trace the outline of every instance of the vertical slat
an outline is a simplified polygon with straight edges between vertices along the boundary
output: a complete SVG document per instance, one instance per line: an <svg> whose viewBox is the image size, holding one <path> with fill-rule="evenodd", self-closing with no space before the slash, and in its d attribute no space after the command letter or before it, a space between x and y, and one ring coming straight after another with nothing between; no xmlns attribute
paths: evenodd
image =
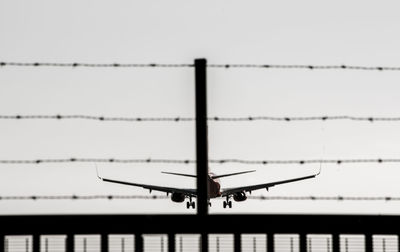
<svg viewBox="0 0 400 252"><path fill-rule="evenodd" d="M301 233L299 236L299 238L300 252L307 252L307 235L305 233ZM293 242L293 238L291 238L291 243Z"/></svg>
<svg viewBox="0 0 400 252"><path fill-rule="evenodd" d="M0 234L0 252L4 252L7 251L7 241L5 240L5 236L2 234Z"/></svg>
<svg viewBox="0 0 400 252"><path fill-rule="evenodd" d="M382 251L385 252L386 252L386 240L383 236L382 243Z"/></svg>
<svg viewBox="0 0 400 252"><path fill-rule="evenodd" d="M74 252L74 242L75 244L74 238L74 234L67 234L65 246L66 246L66 252Z"/></svg>
<svg viewBox="0 0 400 252"><path fill-rule="evenodd" d="M45 241L45 252L49 252L49 248L48 239L46 236Z"/></svg>
<svg viewBox="0 0 400 252"><path fill-rule="evenodd" d="M368 233L366 234L365 235L365 251L368 252L373 252L373 239L372 241L373 237L372 234Z"/></svg>
<svg viewBox="0 0 400 252"><path fill-rule="evenodd" d="M109 235L104 233L102 234L101 235L101 251L104 252L108 252L108 247L109 247L108 243L109 241L108 236Z"/></svg>
<svg viewBox="0 0 400 252"><path fill-rule="evenodd" d="M334 233L333 235L332 233L332 252L340 252L340 237L338 233Z"/></svg>
<svg viewBox="0 0 400 252"><path fill-rule="evenodd" d="M135 252L143 252L143 238L141 233L136 233L135 236Z"/></svg>
<svg viewBox="0 0 400 252"><path fill-rule="evenodd" d="M294 252L294 246L293 241L293 237L290 237L290 252Z"/></svg>
<svg viewBox="0 0 400 252"><path fill-rule="evenodd" d="M275 248L274 247L274 242L275 242L274 238L274 234L272 233L268 233L267 236L267 252L274 252Z"/></svg>
<svg viewBox="0 0 400 252"><path fill-rule="evenodd" d="M239 233L235 233L234 236L234 251L236 252L240 252L241 250L241 234Z"/></svg>
<svg viewBox="0 0 400 252"><path fill-rule="evenodd" d="M87 252L87 240L85 236L83 239L83 252Z"/></svg>
<svg viewBox="0 0 400 252"><path fill-rule="evenodd" d="M26 238L25 241L25 252L29 252L29 238ZM35 250L34 252L36 252Z"/></svg>
<svg viewBox="0 0 400 252"><path fill-rule="evenodd" d="M169 233L168 236L168 251L171 252L175 252L175 245L176 247L175 240L175 234L173 233Z"/></svg>
<svg viewBox="0 0 400 252"><path fill-rule="evenodd" d="M331 243L329 238L330 237L326 238L327 246L327 252L331 252Z"/></svg>

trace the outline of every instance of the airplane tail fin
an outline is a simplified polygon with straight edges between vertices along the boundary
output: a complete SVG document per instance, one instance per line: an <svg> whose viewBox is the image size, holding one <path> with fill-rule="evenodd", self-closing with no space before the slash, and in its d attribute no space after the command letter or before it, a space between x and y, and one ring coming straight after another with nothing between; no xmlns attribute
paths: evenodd
<svg viewBox="0 0 400 252"><path fill-rule="evenodd" d="M237 175L242 174L254 172L257 170L249 170L251 171L246 171L234 173L229 174L217 175L212 176L211 178L214 179L225 177Z"/></svg>
<svg viewBox="0 0 400 252"><path fill-rule="evenodd" d="M177 173L167 172L163 172L161 173L167 174L181 176L191 177L196 178L197 176L196 175L186 174Z"/></svg>

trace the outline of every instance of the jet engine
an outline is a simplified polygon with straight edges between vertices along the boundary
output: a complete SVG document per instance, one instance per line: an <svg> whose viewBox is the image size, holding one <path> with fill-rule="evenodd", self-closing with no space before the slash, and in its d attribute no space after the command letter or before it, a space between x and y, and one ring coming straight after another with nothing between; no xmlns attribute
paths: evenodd
<svg viewBox="0 0 400 252"><path fill-rule="evenodd" d="M234 201L241 202L241 201L245 201L247 198L246 194L244 193L246 192L238 192L240 193L235 193L233 196Z"/></svg>
<svg viewBox="0 0 400 252"><path fill-rule="evenodd" d="M185 198L185 195L181 193L172 193L171 199L173 202L177 202L179 203L184 202Z"/></svg>

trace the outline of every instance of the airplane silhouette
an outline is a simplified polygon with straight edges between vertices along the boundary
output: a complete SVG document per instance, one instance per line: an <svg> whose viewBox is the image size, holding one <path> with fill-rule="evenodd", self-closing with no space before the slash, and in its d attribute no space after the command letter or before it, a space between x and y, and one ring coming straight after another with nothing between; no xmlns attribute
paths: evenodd
<svg viewBox="0 0 400 252"><path fill-rule="evenodd" d="M255 170L246 171L234 173L219 175L212 173L208 173L208 199L222 197L226 197L226 199L223 203L223 208L227 207L232 208L232 204L231 197L235 201L239 202L247 200L246 192L250 193L255 190L262 189L268 189L276 185L284 184L304 180L313 178L320 174L321 168L318 173L307 176L277 181L254 185L221 189L220 178L242 174L255 172ZM171 201L181 203L187 198L189 199L186 204L187 208L195 208L195 203L192 199L197 196L197 189L187 189L183 188L167 187L129 182L116 180L100 177L96 167L98 178L105 182L115 183L140 187L150 190L150 194L152 190L157 191L166 192L168 196L171 193ZM196 175L167 172L163 172L161 173L196 178Z"/></svg>

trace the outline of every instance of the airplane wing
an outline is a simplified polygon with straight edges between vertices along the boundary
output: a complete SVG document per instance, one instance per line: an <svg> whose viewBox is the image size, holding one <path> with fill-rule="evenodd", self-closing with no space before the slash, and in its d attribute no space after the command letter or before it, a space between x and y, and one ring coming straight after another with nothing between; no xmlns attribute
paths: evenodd
<svg viewBox="0 0 400 252"><path fill-rule="evenodd" d="M186 189L169 187L165 187L152 185L135 183L122 181L109 179L98 176L99 179L106 182L115 183L133 186L141 187L145 189L164 192L169 193L181 193L187 196L192 197L196 197L196 189Z"/></svg>
<svg viewBox="0 0 400 252"><path fill-rule="evenodd" d="M268 190L268 188L277 185L288 183L304 180L313 178L320 174L320 172L317 173L317 174L301 177L285 180L278 181L255 185L240 187L231 188L227 188L222 190L222 197L228 196L239 192L248 192L260 189L264 189L264 188Z"/></svg>

